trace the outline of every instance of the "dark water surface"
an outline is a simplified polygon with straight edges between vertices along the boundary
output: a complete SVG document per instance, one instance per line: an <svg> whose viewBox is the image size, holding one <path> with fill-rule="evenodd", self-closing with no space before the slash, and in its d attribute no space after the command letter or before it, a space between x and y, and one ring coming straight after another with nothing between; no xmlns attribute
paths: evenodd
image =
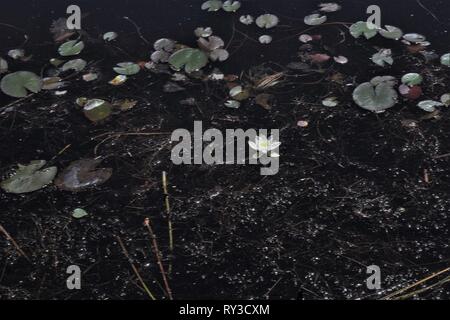
<svg viewBox="0 0 450 320"><path fill-rule="evenodd" d="M29 70L39 74L49 58L56 56L57 47L48 30L52 21L64 15L68 3L80 5L84 16L82 28L87 32L86 47L81 56L96 66L102 74L101 82L92 85L78 81L61 99L46 93L18 104L14 110L0 115L0 174L6 175L16 163L26 163L34 159L46 159L61 168L78 159L97 156L105 158L103 166L114 168L113 177L103 186L81 193L62 192L53 186L25 195L0 194L0 222L14 238L30 259L22 258L0 233L0 297L11 299L143 299L147 297L117 242L117 235L121 238L145 281L158 298L164 298L162 280L152 252L150 238L142 224L145 217L151 217L166 264L173 267L169 280L176 299L214 298L329 299L378 298L449 266L448 223L450 180L449 157L441 157L450 151L450 127L448 111L444 110L437 119L422 120L424 113L407 100L386 113L377 115L363 111L350 102L351 88L375 75L393 74L398 77L407 72L422 72L427 80L426 96L435 99L449 90L449 71L415 62L400 45L378 39L369 44L351 39L340 45L342 26L332 26L317 29L329 51L349 57L349 64L338 68L348 86L324 85L318 77L301 82L294 74L290 83L271 91L278 101L270 112L250 103L237 110L223 108L227 90L223 84L210 85L192 81L182 93L168 94L161 89L168 77L142 72L124 86L115 88L104 84L113 77L112 66L121 61L148 61L152 43L163 36L188 45L195 45L194 28L209 26L230 45L231 59L216 66L225 72L238 75L264 63L272 71L286 70L287 63L298 60L299 35L306 27L302 18L315 10L320 1L270 0L242 1L242 8L236 14L204 12L200 8L202 1L160 0L134 1L4 1L0 13L0 23L14 25L30 37L24 48L34 58L24 63L11 62L10 70ZM249 166L172 166L166 137L117 137L104 141L103 137L125 132L169 132L178 127L191 128L194 120L204 120L205 127L232 128L282 128L280 173L272 177L260 177L258 168ZM404 31L425 34L438 54L450 51L450 7L446 1L421 0L379 1L338 1L343 7L341 11L329 15L329 21L351 23L365 19L367 5L378 4L382 11L382 24L398 26ZM108 99L132 98L139 101L136 107L103 123L90 124L72 102L81 95ZM262 32L254 26L247 27L237 22L241 14L257 15L270 12L279 16L282 25L270 32L275 41L266 47L254 42ZM173 214L175 250L170 255L161 181L162 170L168 171ZM399 60L391 69L377 69L369 64L369 53L391 44ZM23 32L0 24L0 57L22 44ZM65 288L66 268L72 264L81 265L83 272L82 291L70 291ZM366 266L379 264L383 277L382 290L376 292L366 289ZM435 299L450 298L449 288L443 284L416 297ZM319 101L330 93L342 94L343 104L335 108L324 108ZM100 38L107 31L119 32L116 48L104 45ZM76 221L69 216L76 207L84 207L91 215ZM133 18L149 45L139 37L134 26L122 16ZM196 107L181 106L179 100L195 97ZM405 120L417 120L417 128L405 128L400 124ZM298 120L309 120L309 127L301 131L296 125ZM1 94L0 107L14 101ZM431 182L424 181L424 171L430 174ZM58 156L67 145L72 146Z"/></svg>

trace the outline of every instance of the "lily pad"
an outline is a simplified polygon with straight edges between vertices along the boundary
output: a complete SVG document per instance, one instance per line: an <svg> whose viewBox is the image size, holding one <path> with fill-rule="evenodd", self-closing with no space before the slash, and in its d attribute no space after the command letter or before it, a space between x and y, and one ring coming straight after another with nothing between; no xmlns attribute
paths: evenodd
<svg viewBox="0 0 450 320"><path fill-rule="evenodd" d="M323 3L319 4L320 9L319 10L323 12L332 13L330 12L335 12L341 9L341 7L339 4L335 3Z"/></svg>
<svg viewBox="0 0 450 320"><path fill-rule="evenodd" d="M175 46L175 41L172 40L167 38L162 38L155 41L154 45L154 49L157 51L165 51L170 53L174 50Z"/></svg>
<svg viewBox="0 0 450 320"><path fill-rule="evenodd" d="M244 15L242 16L241 16L239 20L242 24L249 25L253 23L254 22L254 18L250 15Z"/></svg>
<svg viewBox="0 0 450 320"><path fill-rule="evenodd" d="M213 31L211 27L205 27L207 28L199 27L194 30L194 34L198 37L205 38L210 37L213 33Z"/></svg>
<svg viewBox="0 0 450 320"><path fill-rule="evenodd" d="M221 62L227 60L229 56L229 52L227 50L220 48L218 49L216 49L211 52L210 53L209 58L213 61L219 61Z"/></svg>
<svg viewBox="0 0 450 320"><path fill-rule="evenodd" d="M403 39L404 39L409 42L417 43L424 42L426 39L426 37L420 34L414 33L409 33L404 35L403 34Z"/></svg>
<svg viewBox="0 0 450 320"><path fill-rule="evenodd" d="M189 73L200 70L202 68L207 65L208 61L208 56L202 51L198 49L188 48L184 48L174 53L170 56L169 61L170 65L176 70L180 70L183 68Z"/></svg>
<svg viewBox="0 0 450 320"><path fill-rule="evenodd" d="M70 56L77 55L84 49L84 45L83 41L71 40L64 43L59 47L58 51L61 56Z"/></svg>
<svg viewBox="0 0 450 320"><path fill-rule="evenodd" d="M313 14L306 16L304 19L304 23L308 25L313 26L319 25L324 23L327 21L327 17L323 15L317 14Z"/></svg>
<svg viewBox="0 0 450 320"><path fill-rule="evenodd" d="M228 100L223 104L227 107L233 109L238 109L240 107L241 103L239 101L233 100Z"/></svg>
<svg viewBox="0 0 450 320"><path fill-rule="evenodd" d="M443 106L444 104L440 102L432 100L425 100L420 102L419 102L417 106L421 109L427 112L434 112L438 106Z"/></svg>
<svg viewBox="0 0 450 320"><path fill-rule="evenodd" d="M353 98L356 104L362 108L371 111L377 112L381 112L385 110L394 106L397 102L398 96L392 85L388 82L382 82L375 85L370 82L360 84L354 91L353 94Z"/></svg>
<svg viewBox="0 0 450 320"><path fill-rule="evenodd" d="M201 7L202 10L215 11L217 11L221 9L223 5L223 2L218 0L211 0L204 2Z"/></svg>
<svg viewBox="0 0 450 320"><path fill-rule="evenodd" d="M19 165L17 170L10 178L3 181L0 185L2 189L9 193L13 193L18 194L32 192L43 188L52 182L57 172L57 167L51 167L41 170L40 169L44 167L47 161L43 160L35 160L26 165Z"/></svg>
<svg viewBox="0 0 450 320"><path fill-rule="evenodd" d="M0 74L5 73L8 71L8 65L7 61L1 58L0 59Z"/></svg>
<svg viewBox="0 0 450 320"><path fill-rule="evenodd" d="M387 64L392 65L394 61L392 57L392 53L391 49L381 49L381 50L373 55L371 59L374 63L378 65L383 67Z"/></svg>
<svg viewBox="0 0 450 320"><path fill-rule="evenodd" d="M222 48L224 46L224 42L220 37L214 36L210 36L207 41L205 38L199 38L198 41L197 41L200 48L207 51L212 51L216 49Z"/></svg>
<svg viewBox="0 0 450 320"><path fill-rule="evenodd" d="M423 78L420 74L416 73L408 73L403 76L401 80L402 83L407 85L410 86L418 85L422 83L423 79Z"/></svg>
<svg viewBox="0 0 450 320"><path fill-rule="evenodd" d="M86 216L88 216L88 214L84 209L80 208L77 208L73 210L72 215L73 218L78 219L82 218Z"/></svg>
<svg viewBox="0 0 450 320"><path fill-rule="evenodd" d="M440 99L442 103L446 106L450 106L450 93L442 95Z"/></svg>
<svg viewBox="0 0 450 320"><path fill-rule="evenodd" d="M100 99L90 99L92 100L88 100L84 106L83 110L86 117L90 120L94 122L96 122L105 119L111 115L112 111L112 107L110 103L104 100Z"/></svg>
<svg viewBox="0 0 450 320"><path fill-rule="evenodd" d="M15 60L20 59L22 59L25 55L25 51L22 49L13 49L8 51L8 56Z"/></svg>
<svg viewBox="0 0 450 320"><path fill-rule="evenodd" d="M258 38L260 39L258 39L261 44L270 44L272 41L272 37L269 35L263 35Z"/></svg>
<svg viewBox="0 0 450 320"><path fill-rule="evenodd" d="M112 32L108 32L103 35L103 40L108 41L108 42L111 41L115 40L118 36L119 35L115 32L111 31Z"/></svg>
<svg viewBox="0 0 450 320"><path fill-rule="evenodd" d="M117 67L114 67L113 70L117 73L123 75L128 75L126 76L137 74L140 70L140 69L139 65L132 62L123 62L117 64Z"/></svg>
<svg viewBox="0 0 450 320"><path fill-rule="evenodd" d="M276 16L272 14L263 14L265 15L260 15L256 20L256 25L261 28L264 28L269 29L275 27L279 22L279 18Z"/></svg>
<svg viewBox="0 0 450 320"><path fill-rule="evenodd" d="M355 38L359 38L363 35L367 38L365 39L370 39L374 37L378 32L376 25L373 24L369 22L361 21L359 21L354 24L350 26L350 31L351 35Z"/></svg>
<svg viewBox="0 0 450 320"><path fill-rule="evenodd" d="M379 30L379 34L385 38L389 39L393 39L397 40L403 37L403 31L395 26L387 25L386 24L385 29L381 29Z"/></svg>
<svg viewBox="0 0 450 320"><path fill-rule="evenodd" d="M87 63L85 60L81 59L76 59L68 61L61 67L62 72L63 71L73 70L77 72L81 71L86 67Z"/></svg>
<svg viewBox="0 0 450 320"><path fill-rule="evenodd" d="M8 95L13 97L20 98L26 97L28 93L27 90L35 93L39 92L42 88L42 79L35 74L31 72L25 71L19 71L14 73L9 74L2 78L0 85L2 92Z"/></svg>
<svg viewBox="0 0 450 320"><path fill-rule="evenodd" d="M224 2L222 7L224 11L231 12L235 12L241 7L241 3L238 1L234 1L228 0Z"/></svg>
<svg viewBox="0 0 450 320"><path fill-rule="evenodd" d="M334 97L329 97L325 99L322 101L322 105L326 106L327 107L334 107L338 105L339 103L337 97L332 96Z"/></svg>
<svg viewBox="0 0 450 320"><path fill-rule="evenodd" d="M103 184L112 176L112 168L104 168L96 169L101 162L101 159L81 159L73 162L59 174L54 183L59 189L67 191L77 192Z"/></svg>
<svg viewBox="0 0 450 320"><path fill-rule="evenodd" d="M440 62L441 60L441 64L446 66L450 66L450 53L448 53L441 56Z"/></svg>
<svg viewBox="0 0 450 320"><path fill-rule="evenodd" d="M164 51L162 51L158 50L158 51L153 52L151 56L151 60L156 63L164 63L168 62L170 55L168 52Z"/></svg>

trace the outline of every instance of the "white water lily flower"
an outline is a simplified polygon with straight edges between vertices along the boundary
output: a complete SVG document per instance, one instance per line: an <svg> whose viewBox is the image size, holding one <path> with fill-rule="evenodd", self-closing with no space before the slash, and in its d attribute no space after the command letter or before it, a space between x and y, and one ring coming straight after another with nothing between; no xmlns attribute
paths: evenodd
<svg viewBox="0 0 450 320"><path fill-rule="evenodd" d="M271 136L268 140L266 136L262 135L261 136L257 136L256 135L254 143L253 141L249 141L249 145L253 150L258 151L258 152L253 155L253 158L258 158L262 156L263 155L267 155L271 157L276 158L280 156L277 152L273 151L281 146L281 142L275 141L273 141L273 136Z"/></svg>
<svg viewBox="0 0 450 320"><path fill-rule="evenodd" d="M239 20L242 24L249 25L253 23L254 22L254 18L250 15L244 15L242 16L241 16Z"/></svg>

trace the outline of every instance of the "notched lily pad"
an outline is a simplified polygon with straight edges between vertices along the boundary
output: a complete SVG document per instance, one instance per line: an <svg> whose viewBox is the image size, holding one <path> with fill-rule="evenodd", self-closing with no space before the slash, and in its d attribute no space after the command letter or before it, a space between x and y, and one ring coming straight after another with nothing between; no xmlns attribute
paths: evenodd
<svg viewBox="0 0 450 320"><path fill-rule="evenodd" d="M32 192L43 188L52 182L57 172L57 167L51 167L41 170L40 169L44 167L47 161L43 160L34 160L27 165L23 165L19 164L18 168L14 174L9 178L1 182L0 186L4 190L9 193L13 193L18 194Z"/></svg>
<svg viewBox="0 0 450 320"><path fill-rule="evenodd" d="M87 63L85 60L81 59L76 59L68 61L61 67L62 72L63 71L73 70L77 72L81 71L86 67Z"/></svg>
<svg viewBox="0 0 450 320"><path fill-rule="evenodd" d="M387 64L392 65L394 61L392 57L392 53L391 49L381 49L381 50L373 55L371 59L374 63L378 65L383 67Z"/></svg>
<svg viewBox="0 0 450 320"><path fill-rule="evenodd" d="M385 38L390 39L398 40L398 39L402 38L403 34L403 31L395 26L387 25L386 24L385 29L381 29L379 30L379 34Z"/></svg>
<svg viewBox="0 0 450 320"><path fill-rule="evenodd" d="M397 93L393 88L392 83L384 81L380 81L379 80L371 82L362 83L354 90L353 94L353 98L356 104L362 108L371 111L377 112L381 112L385 110L394 106L397 102L398 97Z"/></svg>
<svg viewBox="0 0 450 320"><path fill-rule="evenodd" d="M416 73L408 73L403 76L401 80L402 83L407 85L409 86L413 86L421 84L423 80L423 78L420 74Z"/></svg>
<svg viewBox="0 0 450 320"><path fill-rule="evenodd" d="M88 100L84 106L83 110L86 117L93 122L95 122L100 121L109 117L112 112L112 107L110 103L104 100L100 99L90 99L92 100Z"/></svg>
<svg viewBox="0 0 450 320"><path fill-rule="evenodd" d="M59 189L67 191L77 192L103 184L112 176L112 168L103 168L97 169L97 166L101 163L101 159L81 159L73 162L59 174L54 183Z"/></svg>
<svg viewBox="0 0 450 320"><path fill-rule="evenodd" d="M436 111L436 107L441 106L445 105L444 104L440 102L432 100L425 100L420 102L419 102L417 106L421 109L427 112L432 112Z"/></svg>
<svg viewBox="0 0 450 320"><path fill-rule="evenodd" d="M61 56L68 56L77 55L84 49L84 45L83 41L72 40L64 43L59 47L58 51Z"/></svg>
<svg viewBox="0 0 450 320"><path fill-rule="evenodd" d="M264 28L269 29L275 27L279 22L279 18L276 16L272 14L263 14L265 15L260 15L256 20L256 25L261 28Z"/></svg>
<svg viewBox="0 0 450 320"><path fill-rule="evenodd" d="M304 19L304 23L308 25L313 26L319 25L324 23L327 21L327 17L323 15L317 14L313 14L306 16Z"/></svg>
<svg viewBox="0 0 450 320"><path fill-rule="evenodd" d="M222 7L224 11L231 12L235 12L241 7L241 3L238 1L237 1L228 0L224 2Z"/></svg>
<svg viewBox="0 0 450 320"><path fill-rule="evenodd" d="M201 7L202 10L215 11L217 11L221 9L223 5L223 2L218 0L211 0L204 2Z"/></svg>
<svg viewBox="0 0 450 320"><path fill-rule="evenodd" d="M117 67L114 67L113 70L117 73L123 75L128 75L126 76L137 74L140 70L140 68L138 64L131 62L123 62L117 64Z"/></svg>
<svg viewBox="0 0 450 320"><path fill-rule="evenodd" d="M27 90L35 93L39 92L42 88L42 79L35 74L31 72L25 71L19 71L14 73L9 74L2 78L0 85L2 92L10 96L17 98L21 98L26 97L28 93Z"/></svg>
<svg viewBox="0 0 450 320"><path fill-rule="evenodd" d="M350 31L351 35L355 38L358 38L364 35L366 39L370 39L374 37L378 32L377 26L369 22L361 21L359 21L354 24L350 26Z"/></svg>

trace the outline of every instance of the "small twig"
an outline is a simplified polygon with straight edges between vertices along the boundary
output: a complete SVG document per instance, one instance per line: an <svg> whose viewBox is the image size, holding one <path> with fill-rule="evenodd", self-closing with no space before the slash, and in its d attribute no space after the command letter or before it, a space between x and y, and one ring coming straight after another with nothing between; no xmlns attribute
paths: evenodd
<svg viewBox="0 0 450 320"><path fill-rule="evenodd" d="M99 147L108 140L124 136L143 136L164 135L168 135L171 133L165 132L124 132L126 133L122 133L112 134L101 141L94 147L94 153L96 156ZM92 138L90 139L92 140L109 134L111 133L104 133L106 134L99 135Z"/></svg>
<svg viewBox="0 0 450 320"><path fill-rule="evenodd" d="M25 258L30 262L31 262L27 255L24 252L16 242L11 235L7 232L5 228L0 224L0 232L4 234L7 240L9 240L13 245L18 252Z"/></svg>
<svg viewBox="0 0 450 320"><path fill-rule="evenodd" d="M168 190L167 183L167 176L165 171L163 171L162 174L162 180L163 190L165 201L165 205L166 213L168 221L169 241L169 248L171 255L173 252L174 247L173 242L173 231L171 217L171 210L170 206ZM168 274L170 274L172 269L172 266L171 259L169 259L169 269Z"/></svg>
<svg viewBox="0 0 450 320"><path fill-rule="evenodd" d="M138 271L138 270L130 256L121 239L119 236L116 236L116 238L120 245L125 256L128 260L134 272L144 289L148 295L152 300L156 300L155 296L154 296L145 283L142 278Z"/></svg>
<svg viewBox="0 0 450 320"><path fill-rule="evenodd" d="M140 30L142 29L130 18L126 16L122 17L127 20L132 24L133 24L136 29L137 32L139 36L146 44L150 44L148 40L146 39L145 38L142 34Z"/></svg>
<svg viewBox="0 0 450 320"><path fill-rule="evenodd" d="M172 292L169 285L164 267L162 263L162 255L160 250L159 249L156 237L151 226L150 218L146 218L144 221L144 225L146 226L150 236L152 240L152 245L155 256L160 269L161 274L164 282L165 289L170 300L173 300L172 293Z"/></svg>

